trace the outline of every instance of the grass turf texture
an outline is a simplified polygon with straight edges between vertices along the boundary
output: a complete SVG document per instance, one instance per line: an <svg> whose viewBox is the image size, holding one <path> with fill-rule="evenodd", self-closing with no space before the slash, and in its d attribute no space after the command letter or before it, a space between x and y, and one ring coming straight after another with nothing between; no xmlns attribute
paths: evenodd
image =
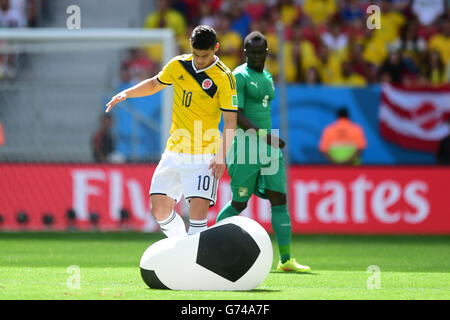
<svg viewBox="0 0 450 320"><path fill-rule="evenodd" d="M159 234L121 233L0 233L0 299L107 299L210 300L257 300L343 299L450 299L450 236L345 236L303 235L293 237L292 250L299 263L310 265L314 274L308 275L281 273L276 270L278 250L274 242L274 258L272 271L260 286L252 291L242 292L153 290L146 287L140 276L139 263L141 255L149 245L163 237ZM368 289L367 282L371 274L366 271L371 264L380 267L380 289ZM68 289L67 282L72 275L67 272L70 265L80 266L80 289Z"/></svg>

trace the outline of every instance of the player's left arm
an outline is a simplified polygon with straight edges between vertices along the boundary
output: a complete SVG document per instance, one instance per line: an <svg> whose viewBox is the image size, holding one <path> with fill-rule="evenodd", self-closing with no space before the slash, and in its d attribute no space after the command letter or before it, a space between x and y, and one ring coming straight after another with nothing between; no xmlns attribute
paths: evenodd
<svg viewBox="0 0 450 320"><path fill-rule="evenodd" d="M223 111L223 117L224 123L222 139L218 152L215 156L210 165L210 169L212 169L212 173L216 179L220 179L222 177L226 167L226 157L227 153L230 148L234 138L236 129L237 121L237 113L232 111Z"/></svg>
<svg viewBox="0 0 450 320"><path fill-rule="evenodd" d="M244 130L253 129L257 132L258 135L262 135L259 127L257 126L246 116L241 108L239 108L238 111L238 115L237 122L240 127ZM285 142L279 137L270 133L266 133L265 137L266 143L274 147L284 148L285 146Z"/></svg>
<svg viewBox="0 0 450 320"><path fill-rule="evenodd" d="M237 123L241 129L245 130L252 129L259 133L260 128L253 123L244 113L245 107L245 95L247 83L246 77L237 71L235 74L237 94L238 98L238 108ZM277 148L284 148L285 142L280 138L267 132L264 130L263 134L266 134L264 138L267 144Z"/></svg>
<svg viewBox="0 0 450 320"><path fill-rule="evenodd" d="M230 148L236 132L237 120L238 98L236 90L236 84L234 76L231 74L224 75L220 84L219 82L219 93L218 91L220 109L222 112L224 122L222 140L218 152L212 160L210 166L213 174L218 180L222 177L226 167L226 156L229 149Z"/></svg>

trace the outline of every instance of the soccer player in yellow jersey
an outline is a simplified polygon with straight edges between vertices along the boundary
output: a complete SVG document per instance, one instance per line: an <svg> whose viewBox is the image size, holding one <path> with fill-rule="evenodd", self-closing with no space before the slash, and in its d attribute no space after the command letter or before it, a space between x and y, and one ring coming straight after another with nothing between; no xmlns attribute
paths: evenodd
<svg viewBox="0 0 450 320"><path fill-rule="evenodd" d="M206 229L208 208L216 203L218 181L222 176L226 167L225 158L235 134L238 108L235 79L231 71L215 55L219 48L214 29L205 25L194 28L190 40L192 54L176 56L155 76L117 94L108 102L106 112L110 111L116 104L129 98L151 95L170 85L174 85L174 94L172 124L166 148L152 178L150 190L151 212L165 234L169 237L186 235L186 229L183 220L173 209L183 194L190 203L190 218L188 234L192 234ZM218 126L223 114L224 126L222 140Z"/></svg>

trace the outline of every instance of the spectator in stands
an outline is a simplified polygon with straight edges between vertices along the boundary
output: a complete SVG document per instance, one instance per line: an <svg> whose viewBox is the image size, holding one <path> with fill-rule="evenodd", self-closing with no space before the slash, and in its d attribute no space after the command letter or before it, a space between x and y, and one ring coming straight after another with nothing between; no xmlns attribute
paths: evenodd
<svg viewBox="0 0 450 320"><path fill-rule="evenodd" d="M240 34L243 40L250 30L251 20L250 16L244 11L244 5L242 2L235 0L230 0L230 7L229 12L231 19L231 29L236 32Z"/></svg>
<svg viewBox="0 0 450 320"><path fill-rule="evenodd" d="M317 27L329 21L332 16L336 14L338 9L336 0L305 0L303 7L303 11L312 21Z"/></svg>
<svg viewBox="0 0 450 320"><path fill-rule="evenodd" d="M318 69L321 79L324 84L332 85L337 83L341 77L341 71L342 57L329 51L328 47L324 44L322 44L319 49L319 55L318 53L319 62Z"/></svg>
<svg viewBox="0 0 450 320"><path fill-rule="evenodd" d="M425 40L419 36L418 31L418 27L417 22L413 20L414 21L409 22L402 28L399 39L390 47L395 50L399 50L402 52L403 60L409 70L413 71L413 72L418 74L421 60L423 60L427 44Z"/></svg>
<svg viewBox="0 0 450 320"><path fill-rule="evenodd" d="M276 79L278 75L278 41L276 33L276 22L280 20L285 23L285 74L287 82L323 83L327 85L362 85L379 81L388 81L393 83L406 85L413 84L445 83L450 76L450 23L448 19L450 8L443 14L442 5L446 0L378 0L374 2L355 0L250 0L243 1L232 0L156 0L157 10L146 19L146 27L170 27L176 31L180 54L189 52L189 32L183 34L176 30L189 29L191 25L206 24L215 27L222 36L221 43L222 59L232 70L242 59L235 54L238 50L237 32L241 38L250 31L257 30L263 32L267 38L269 50L266 67ZM366 28L366 9L371 3L381 6L382 28L373 30ZM162 48L158 46L147 51L148 55L157 62L161 61ZM431 51L438 51L444 66L438 63L439 59ZM183 14L190 23L186 28ZM441 15L445 17L438 29ZM168 12L176 12L176 19ZM223 19L225 13L231 19ZM26 0L9 0L21 2Z"/></svg>
<svg viewBox="0 0 450 320"><path fill-rule="evenodd" d="M435 35L430 38L428 45L429 50L434 50L438 51L443 61L444 65L449 66L450 64L450 18L447 18L442 24L440 29L440 33Z"/></svg>
<svg viewBox="0 0 450 320"><path fill-rule="evenodd" d="M38 11L40 3L42 6L42 0L28 0L27 3L27 9L26 9L28 13L27 15L28 23L28 27L37 27L39 15Z"/></svg>
<svg viewBox="0 0 450 320"><path fill-rule="evenodd" d="M294 46L301 46L301 44L286 40L284 43L283 54L284 52L284 64L285 78L286 82L294 82L299 80L301 70L300 61L300 52L295 52L295 50L301 49L297 47L296 49ZM268 43L269 53L266 62L265 67L267 71L271 73L274 79L277 79L279 75L279 65L278 56L281 51L278 46L278 40L277 35L272 31L271 33L270 31L266 33L266 38Z"/></svg>
<svg viewBox="0 0 450 320"><path fill-rule="evenodd" d="M425 75L428 83L435 86L438 86L446 83L449 79L446 78L446 69L438 51L433 51L429 52Z"/></svg>
<svg viewBox="0 0 450 320"><path fill-rule="evenodd" d="M129 51L129 56L124 64L129 70L132 80L137 83L151 77L155 73L157 68L157 64L150 59L149 58L144 50L139 48L134 48Z"/></svg>
<svg viewBox="0 0 450 320"><path fill-rule="evenodd" d="M197 1L181 0L169 0L168 4L170 8L180 13L185 19L186 23L187 23L191 22L191 18L193 18L192 13L198 14L199 5ZM191 11L189 7L194 6L193 10L195 10L196 11Z"/></svg>
<svg viewBox="0 0 450 320"><path fill-rule="evenodd" d="M277 5L277 11L278 9L280 15L280 19L283 23L288 28L294 24L299 20L300 16L300 10L295 4L293 0L280 0Z"/></svg>
<svg viewBox="0 0 450 320"><path fill-rule="evenodd" d="M389 0L392 4L393 9L394 9L397 11L402 12L404 13L408 11L411 4L411 0ZM372 3L366 0L366 3L370 4Z"/></svg>
<svg viewBox="0 0 450 320"><path fill-rule="evenodd" d="M138 83L138 81L132 79L132 77L130 71L128 67L125 63L122 63L119 74L119 79L116 87L117 87L116 91L122 91L129 88Z"/></svg>
<svg viewBox="0 0 450 320"><path fill-rule="evenodd" d="M110 157L113 153L115 149L115 145L112 133L111 132L112 122L112 118L110 114L103 114L100 119L100 127L95 133L93 137L93 155L96 162L106 163L110 161Z"/></svg>
<svg viewBox="0 0 450 320"><path fill-rule="evenodd" d="M350 63L350 67L353 72L357 73L365 79L370 83L375 82L376 80L376 69L366 61L364 60L363 53L363 46L360 42L356 42L351 44L348 62Z"/></svg>
<svg viewBox="0 0 450 320"><path fill-rule="evenodd" d="M345 24L344 25L345 30L348 35L349 41L349 43L352 43L357 42L361 43L364 41L365 31L367 28L365 19L355 19Z"/></svg>
<svg viewBox="0 0 450 320"><path fill-rule="evenodd" d="M170 7L170 0L156 0L156 10L145 18L144 28L169 28L173 30L177 36L182 36L185 34L186 26L186 22L182 14L175 10Z"/></svg>
<svg viewBox="0 0 450 320"><path fill-rule="evenodd" d="M360 20L364 18L365 17L365 13L361 4L359 0L345 0L342 5L339 11L340 11L340 17L346 21L347 23L351 23L355 21L356 20Z"/></svg>
<svg viewBox="0 0 450 320"><path fill-rule="evenodd" d="M173 30L177 39L185 36L186 32L186 23L185 19L181 13L175 10L170 7L170 0L156 0L156 10L152 13L147 16L144 23L144 28L169 28ZM162 61L162 46L158 44L147 46L147 54L154 60L160 62Z"/></svg>
<svg viewBox="0 0 450 320"><path fill-rule="evenodd" d="M303 81L307 77L307 73L312 67L316 71L311 71L317 73L317 66L319 65L319 61L316 55L314 47L312 43L303 37L303 30L300 25L297 25L292 27L292 40L290 41L292 49L290 49L292 53L289 54L289 57L292 62L291 64L286 66L290 69L295 69L296 74L294 79L297 81ZM310 76L314 76L311 73Z"/></svg>
<svg viewBox="0 0 450 320"><path fill-rule="evenodd" d="M25 12L20 11L23 9L19 6L18 0L0 0L0 28L22 28L27 26L27 22ZM5 54L0 54L0 80L10 80L15 79L16 75L16 71L17 55L14 53L7 53Z"/></svg>
<svg viewBox="0 0 450 320"><path fill-rule="evenodd" d="M364 60L376 67L380 67L387 57L388 53L387 47L381 37L377 37L374 29L365 28L365 35L362 43L364 48L363 52L363 56Z"/></svg>
<svg viewBox="0 0 450 320"><path fill-rule="evenodd" d="M305 82L307 85L317 85L321 84L321 81L320 76L316 68L312 67L311 67L306 71L306 75Z"/></svg>
<svg viewBox="0 0 450 320"><path fill-rule="evenodd" d="M265 4L266 0L249 0L246 5L245 10L250 17L252 21L256 21L262 19L267 9L267 8ZM251 30L254 31L256 30Z"/></svg>
<svg viewBox="0 0 450 320"><path fill-rule="evenodd" d="M190 54L191 52L191 48L190 39L192 32L196 25L187 25L187 28L185 37L181 37L178 42L179 52L181 54Z"/></svg>
<svg viewBox="0 0 450 320"><path fill-rule="evenodd" d="M208 1L201 1L199 5L199 14L197 19L195 20L198 21L193 24L197 25L207 25L215 29L217 28L217 16L213 14L210 4Z"/></svg>
<svg viewBox="0 0 450 320"><path fill-rule="evenodd" d="M328 31L324 32L321 37L323 43L327 46L329 50L335 52L343 57L345 57L348 44L348 35L344 32L343 32L341 24L338 20L334 20L329 23Z"/></svg>
<svg viewBox="0 0 450 320"><path fill-rule="evenodd" d="M365 78L352 70L350 62L346 61L344 61L341 66L341 77L337 80L335 84L338 85L348 86L353 87L361 87L366 86L367 82Z"/></svg>
<svg viewBox="0 0 450 320"><path fill-rule="evenodd" d="M337 113L337 121L325 127L320 140L319 149L328 161L334 164L357 165L361 164L361 156L367 144L365 136L362 128L350 120L348 111L344 108L340 108Z"/></svg>
<svg viewBox="0 0 450 320"><path fill-rule="evenodd" d="M230 28L231 20L228 14L222 13L224 14L220 14L218 24L216 30L217 35L217 39L220 44L220 58L225 65L232 71L240 64L242 59L241 54L242 50L241 49L243 41L239 33L235 32Z"/></svg>
<svg viewBox="0 0 450 320"><path fill-rule="evenodd" d="M434 23L438 17L444 13L445 9L444 0L413 0L412 7L412 11L417 17L421 25L430 25Z"/></svg>
<svg viewBox="0 0 450 320"><path fill-rule="evenodd" d="M375 30L375 37L380 39L386 46L397 40L399 36L401 28L406 22L405 16L399 11L393 10L392 5L390 1L385 0L381 2L381 7L382 27Z"/></svg>
<svg viewBox="0 0 450 320"><path fill-rule="evenodd" d="M403 77L407 70L405 65L402 59L401 52L397 51L390 52L388 57L379 70L379 77L380 81L386 81L395 84L402 84Z"/></svg>
<svg viewBox="0 0 450 320"><path fill-rule="evenodd" d="M12 8L10 0L0 0L0 28L14 28L18 27L23 28L27 26L27 21L23 11L22 13L19 8Z"/></svg>

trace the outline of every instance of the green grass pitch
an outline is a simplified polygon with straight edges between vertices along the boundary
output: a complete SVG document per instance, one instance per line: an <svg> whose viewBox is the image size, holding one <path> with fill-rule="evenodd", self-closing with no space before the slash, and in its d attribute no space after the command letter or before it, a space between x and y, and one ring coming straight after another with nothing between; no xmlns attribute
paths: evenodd
<svg viewBox="0 0 450 320"><path fill-rule="evenodd" d="M140 276L139 263L141 255L150 244L162 238L162 234L125 233L0 233L0 299L98 299L217 300L255 300L346 299L450 299L450 236L349 236L327 235L294 235L292 245L293 254L300 263L310 265L314 273L310 275L280 273L276 271L277 258L274 259L272 270L262 284L253 291L241 292L152 290L146 287ZM68 266L79 266L80 288L67 287L75 273ZM368 266L378 266L380 273L368 271ZM274 257L278 257L278 249L274 242Z"/></svg>

